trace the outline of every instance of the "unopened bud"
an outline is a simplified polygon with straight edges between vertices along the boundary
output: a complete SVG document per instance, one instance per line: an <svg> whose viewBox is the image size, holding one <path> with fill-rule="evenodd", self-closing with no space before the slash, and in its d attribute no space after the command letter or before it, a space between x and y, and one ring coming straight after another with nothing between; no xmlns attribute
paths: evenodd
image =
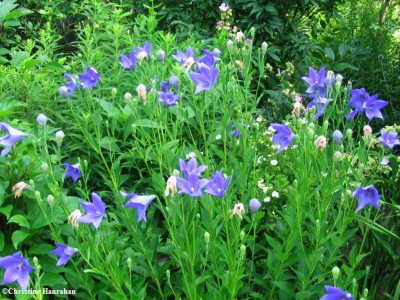
<svg viewBox="0 0 400 300"><path fill-rule="evenodd" d="M240 234L240 240L243 242L245 236L245 232L243 231L241 231Z"/></svg>
<svg viewBox="0 0 400 300"><path fill-rule="evenodd" d="M52 207L54 203L55 198L51 194L47 196L47 201L50 207Z"/></svg>
<svg viewBox="0 0 400 300"><path fill-rule="evenodd" d="M113 97L114 96L117 94L117 87L116 89L115 87L111 89L111 93Z"/></svg>
<svg viewBox="0 0 400 300"><path fill-rule="evenodd" d="M41 164L41 169L43 172L47 172L49 169L49 167L47 163L45 162Z"/></svg>
<svg viewBox="0 0 400 300"><path fill-rule="evenodd" d="M233 45L233 41L232 40L228 40L226 45L227 45L228 48L231 48Z"/></svg>
<svg viewBox="0 0 400 300"><path fill-rule="evenodd" d="M58 147L61 147L62 142L65 136L64 132L62 131L57 131L55 135L56 142Z"/></svg>
<svg viewBox="0 0 400 300"><path fill-rule="evenodd" d="M42 199L41 200L41 195L39 191L35 191L35 198L37 201L41 201Z"/></svg>
<svg viewBox="0 0 400 300"><path fill-rule="evenodd" d="M132 267L132 259L129 257L128 257L126 262L129 269L130 271Z"/></svg>
<svg viewBox="0 0 400 300"><path fill-rule="evenodd" d="M124 94L124 100L127 104L128 103L132 100L132 96L131 93L127 92Z"/></svg>
<svg viewBox="0 0 400 300"><path fill-rule="evenodd" d="M335 282L338 278L340 274L340 270L336 265L334 268L333 266L332 273L333 279Z"/></svg>
<svg viewBox="0 0 400 300"><path fill-rule="evenodd" d="M351 139L353 134L353 133L352 129L348 128L350 129L347 129L346 133L346 137L349 139Z"/></svg>
<svg viewBox="0 0 400 300"><path fill-rule="evenodd" d="M363 297L367 298L369 290L367 289L369 288L365 288L363 291Z"/></svg>
<svg viewBox="0 0 400 300"><path fill-rule="evenodd" d="M343 76L341 74L337 74L336 77L336 81L335 82L340 86L341 85L343 80Z"/></svg>
<svg viewBox="0 0 400 300"><path fill-rule="evenodd" d="M205 232L204 235L204 237L206 244L209 244L210 239L210 235L209 232Z"/></svg>
<svg viewBox="0 0 400 300"><path fill-rule="evenodd" d="M168 268L166 271L166 275L169 281L170 277L170 271Z"/></svg>
<svg viewBox="0 0 400 300"><path fill-rule="evenodd" d="M342 160L342 153L340 151L336 151L333 156L334 161L338 161L337 162Z"/></svg>
<svg viewBox="0 0 400 300"><path fill-rule="evenodd" d="M240 253L241 257L245 257L244 256L246 252L246 246L242 244L240 247Z"/></svg>
<svg viewBox="0 0 400 300"><path fill-rule="evenodd" d="M165 55L166 57L165 51L164 51L160 49L159 51L158 49L157 55L158 59L162 62L166 61L165 60Z"/></svg>
<svg viewBox="0 0 400 300"><path fill-rule="evenodd" d="M264 41L261 45L262 51L265 53L266 52L268 47L268 43Z"/></svg>

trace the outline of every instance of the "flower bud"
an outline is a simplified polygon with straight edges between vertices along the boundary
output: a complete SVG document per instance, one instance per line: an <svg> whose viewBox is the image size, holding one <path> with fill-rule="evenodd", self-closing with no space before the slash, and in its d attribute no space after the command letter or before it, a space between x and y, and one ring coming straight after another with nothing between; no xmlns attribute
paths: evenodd
<svg viewBox="0 0 400 300"><path fill-rule="evenodd" d="M41 164L41 170L44 172L48 172L49 168L48 164L45 162Z"/></svg>
<svg viewBox="0 0 400 300"><path fill-rule="evenodd" d="M41 200L41 195L39 191L35 191L35 198L37 201L41 201L42 199Z"/></svg>
<svg viewBox="0 0 400 300"><path fill-rule="evenodd" d="M368 292L369 292L368 288L365 288L363 291L363 297L367 298L368 296Z"/></svg>
<svg viewBox="0 0 400 300"><path fill-rule="evenodd" d="M242 244L240 247L240 253L241 257L245 257L244 256L246 252L246 246Z"/></svg>
<svg viewBox="0 0 400 300"><path fill-rule="evenodd" d="M132 99L132 97L131 93L127 92L124 94L124 100L126 103L130 103Z"/></svg>
<svg viewBox="0 0 400 300"><path fill-rule="evenodd" d="M348 128L350 129L347 129L346 133L346 137L349 139L353 138L352 137L353 132L352 129Z"/></svg>
<svg viewBox="0 0 400 300"><path fill-rule="evenodd" d="M44 114L41 113L37 116L36 121L36 122L44 127L46 127L46 126L48 119Z"/></svg>
<svg viewBox="0 0 400 300"><path fill-rule="evenodd" d="M240 233L240 240L243 242L245 236L245 232L242 230Z"/></svg>
<svg viewBox="0 0 400 300"><path fill-rule="evenodd" d="M365 125L363 128L363 134L364 138L371 136L373 131L372 132L372 128L368 125Z"/></svg>
<svg viewBox="0 0 400 300"><path fill-rule="evenodd" d="M66 98L68 97L68 88L66 86L62 86L58 89L58 93L62 96Z"/></svg>
<svg viewBox="0 0 400 300"><path fill-rule="evenodd" d="M164 51L160 49L159 51L158 49L157 55L158 59L162 62L166 61L165 60L165 55L166 57L165 51Z"/></svg>
<svg viewBox="0 0 400 300"><path fill-rule="evenodd" d="M209 244L210 238L210 233L209 232L205 232L204 235L205 243L208 244Z"/></svg>
<svg viewBox="0 0 400 300"><path fill-rule="evenodd" d="M200 213L197 213L196 215L196 219L199 220L201 216Z"/></svg>
<svg viewBox="0 0 400 300"><path fill-rule="evenodd" d="M310 140L311 139L314 137L314 130L311 128L309 128L307 132L307 136Z"/></svg>
<svg viewBox="0 0 400 300"><path fill-rule="evenodd" d="M342 153L340 151L336 151L333 156L334 161L338 162L342 160Z"/></svg>
<svg viewBox="0 0 400 300"><path fill-rule="evenodd" d="M128 257L126 262L129 270L131 270L132 266L132 259L129 257Z"/></svg>
<svg viewBox="0 0 400 300"><path fill-rule="evenodd" d="M54 196L52 196L51 194L47 196L47 199L46 199L50 207L52 207L54 203Z"/></svg>
<svg viewBox="0 0 400 300"><path fill-rule="evenodd" d="M180 85L180 82L179 77L175 76L171 76L169 79L169 84L175 89L179 89Z"/></svg>
<svg viewBox="0 0 400 300"><path fill-rule="evenodd" d="M328 120L325 120L323 124L323 129L325 130L329 127L329 123Z"/></svg>
<svg viewBox="0 0 400 300"><path fill-rule="evenodd" d="M57 131L55 135L56 142L58 147L61 147L62 142L65 136L64 132L62 131Z"/></svg>
<svg viewBox="0 0 400 300"><path fill-rule="evenodd" d="M228 48L231 48L233 45L233 41L232 40L228 40L226 45L227 45Z"/></svg>
<svg viewBox="0 0 400 300"><path fill-rule="evenodd" d="M111 89L111 93L113 97L114 96L117 94L117 87L116 89L115 87Z"/></svg>
<svg viewBox="0 0 400 300"><path fill-rule="evenodd" d="M249 202L249 208L252 214L254 214L258 212L261 207L261 204L259 200L257 199L251 199Z"/></svg>
<svg viewBox="0 0 400 300"><path fill-rule="evenodd" d="M145 105L147 102L147 95L146 86L143 84L139 84L136 89L136 91L139 97Z"/></svg>
<svg viewBox="0 0 400 300"><path fill-rule="evenodd" d="M166 271L166 275L169 281L170 277L170 271L168 268Z"/></svg>
<svg viewBox="0 0 400 300"><path fill-rule="evenodd" d="M332 273L333 279L335 282L338 278L340 274L340 270L336 265L334 268L333 266Z"/></svg>
<svg viewBox="0 0 400 300"><path fill-rule="evenodd" d="M341 85L343 80L343 76L341 74L337 74L336 77L336 81L335 82L340 86Z"/></svg>
<svg viewBox="0 0 400 300"><path fill-rule="evenodd" d="M30 179L29 181L29 185L33 187L34 189L35 187L35 183L33 179Z"/></svg>
<svg viewBox="0 0 400 300"><path fill-rule="evenodd" d="M218 48L214 48L212 52L213 56L217 58L219 58L221 54L221 52Z"/></svg>
<svg viewBox="0 0 400 300"><path fill-rule="evenodd" d="M341 144L343 136L343 135L340 130L335 130L332 135L332 137L334 141L334 143L338 145Z"/></svg>

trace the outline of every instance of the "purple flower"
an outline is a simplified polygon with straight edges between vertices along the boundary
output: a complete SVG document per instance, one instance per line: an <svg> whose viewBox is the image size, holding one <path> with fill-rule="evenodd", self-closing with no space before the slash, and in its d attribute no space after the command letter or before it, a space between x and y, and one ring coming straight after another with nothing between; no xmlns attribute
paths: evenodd
<svg viewBox="0 0 400 300"><path fill-rule="evenodd" d="M180 85L180 82L179 77L175 76L171 76L169 79L169 84L175 89L179 89Z"/></svg>
<svg viewBox="0 0 400 300"><path fill-rule="evenodd" d="M161 84L161 92L164 92L165 93L169 91L168 87L168 83L166 81L162 81Z"/></svg>
<svg viewBox="0 0 400 300"><path fill-rule="evenodd" d="M94 88L97 86L99 78L99 74L98 73L95 69L91 67L87 67L86 72L78 75L80 79L82 82L82 88L85 89L90 88Z"/></svg>
<svg viewBox="0 0 400 300"><path fill-rule="evenodd" d="M383 120L384 119L382 114L380 110L381 109L388 105L388 101L378 100L378 95L376 94L372 96L362 105L365 110L366 115L369 121L370 121L374 118L379 118Z"/></svg>
<svg viewBox="0 0 400 300"><path fill-rule="evenodd" d="M326 80L325 73L325 69L322 67L318 72L311 67L309 69L308 77L302 77L303 80L309 84L309 86L307 90L306 91L308 94L317 95L321 97L325 97L325 84Z"/></svg>
<svg viewBox="0 0 400 300"><path fill-rule="evenodd" d="M90 223L97 229L105 215L105 204L102 200L97 194L93 192L91 196L92 200L92 203L88 202L81 202L81 205L85 211L85 215L81 216L78 220L79 223L83 223L88 224Z"/></svg>
<svg viewBox="0 0 400 300"><path fill-rule="evenodd" d="M190 173L190 174L186 176L186 179L179 177L176 178L177 182L177 186L178 186L180 190L179 193L182 194L187 194L193 197L198 197L202 196L202 188L207 185L208 181L207 179L199 179L197 175L194 173Z"/></svg>
<svg viewBox="0 0 400 300"><path fill-rule="evenodd" d="M184 160L180 159L179 161L180 167L180 171L187 177L192 174L197 175L195 176L200 176L202 172L206 169L207 169L207 166L203 165L199 166L195 157L194 157L192 158L191 158L187 164L186 164Z"/></svg>
<svg viewBox="0 0 400 300"><path fill-rule="evenodd" d="M400 145L400 143L399 139L396 138L398 134L397 132L388 132L384 129L381 129L381 137L378 138L377 141L383 143L384 146L390 149L393 149L396 145Z"/></svg>
<svg viewBox="0 0 400 300"><path fill-rule="evenodd" d="M318 95L314 95L314 100L313 100L310 102L308 104L306 108L308 109L314 106L317 108L317 111L313 118L317 119L320 118L322 116L327 105L328 99L323 97L319 97Z"/></svg>
<svg viewBox="0 0 400 300"><path fill-rule="evenodd" d="M78 87L75 78L70 74L66 73L65 72L63 76L69 80L65 85L66 89L67 88L66 92L64 96L68 98L70 98L74 92Z"/></svg>
<svg viewBox="0 0 400 300"><path fill-rule="evenodd" d="M380 164L384 166L387 166L389 164L389 160L387 156L384 156L382 159Z"/></svg>
<svg viewBox="0 0 400 300"><path fill-rule="evenodd" d="M159 102L163 102L166 107L171 106L175 106L177 101L181 98L180 97L179 95L176 95L171 92L160 92L158 93L159 97Z"/></svg>
<svg viewBox="0 0 400 300"><path fill-rule="evenodd" d="M206 186L206 191L207 193L221 198L224 196L228 186L230 178L229 175L226 179L222 174L222 171L217 171L214 175L210 175L212 176L212 180L209 181Z"/></svg>
<svg viewBox="0 0 400 300"><path fill-rule="evenodd" d="M59 258L56 265L59 266L64 265L68 264L67 263L76 252L78 249L70 247L67 245L55 242L55 244L57 248L51 252L53 254L59 256Z"/></svg>
<svg viewBox="0 0 400 300"><path fill-rule="evenodd" d="M368 205L371 205L377 209L378 209L379 201L381 197L376 189L373 185L369 185L371 186L364 187L360 187L355 190L352 195L352 197L357 197L358 199L358 205L357 212L364 208Z"/></svg>
<svg viewBox="0 0 400 300"><path fill-rule="evenodd" d="M129 193L121 192L121 195L125 197L130 197L129 201L125 204L125 207L130 208L136 209L137 213L137 218L138 216L137 222L139 222L142 220L146 222L147 222L146 211L151 202L156 196L154 195L144 196L140 196L133 193L127 194Z"/></svg>
<svg viewBox="0 0 400 300"><path fill-rule="evenodd" d="M213 53L205 49L201 50L205 53L205 55L200 57L195 60L196 64L197 64L195 70L196 68L196 72L197 72L199 68L198 65L199 63L203 63L208 66L213 68L217 60L214 56Z"/></svg>
<svg viewBox="0 0 400 300"><path fill-rule="evenodd" d="M233 125L231 127L232 130L231 135L233 137L239 137L240 135L240 131L235 127L237 126Z"/></svg>
<svg viewBox="0 0 400 300"><path fill-rule="evenodd" d="M134 70L136 66L136 61L137 59L134 51L132 50L130 53L129 57L126 56L122 54L120 56L120 61L119 63L123 68L127 69Z"/></svg>
<svg viewBox="0 0 400 300"><path fill-rule="evenodd" d="M345 116L346 120L353 119L354 119L357 114L357 110L353 109L355 110L350 110L349 114Z"/></svg>
<svg viewBox="0 0 400 300"><path fill-rule="evenodd" d="M191 73L190 76L193 81L196 85L195 94L197 94L202 91L205 90L211 90L214 86L214 85L218 78L219 73L218 69L211 67L210 67L203 63L198 63L198 68L197 73Z"/></svg>
<svg viewBox="0 0 400 300"><path fill-rule="evenodd" d="M364 106L364 102L365 103L369 100L370 96L363 87L362 89L354 89L350 90L351 97L349 102L348 103L349 106L353 108L355 108L356 112L357 113L361 114L363 110Z"/></svg>
<svg viewBox="0 0 400 300"><path fill-rule="evenodd" d="M165 60L165 55L166 57L165 51L164 51L160 49L160 50L157 51L157 56L160 61L164 62Z"/></svg>
<svg viewBox="0 0 400 300"><path fill-rule="evenodd" d="M21 252L16 252L15 254L1 258L0 259L0 267L5 270L2 284L10 284L16 281L22 290L26 290L28 286L29 282L29 275L33 270L29 263L25 258L21 256Z"/></svg>
<svg viewBox="0 0 400 300"><path fill-rule="evenodd" d="M46 126L48 119L43 113L41 113L37 116L36 121L36 122L44 127L46 127Z"/></svg>
<svg viewBox="0 0 400 300"><path fill-rule="evenodd" d="M71 165L72 164L65 164L67 163L63 164L64 168L66 168L66 171L65 178L70 178L74 181L72 182L76 182L82 175L81 176L80 166L79 164L75 164Z"/></svg>
<svg viewBox="0 0 400 300"><path fill-rule="evenodd" d="M219 7L219 9L223 12L225 12L229 10L230 8L228 4L224 3L222 3Z"/></svg>
<svg viewBox="0 0 400 300"><path fill-rule="evenodd" d="M325 286L326 293L322 298L321 296L320 300L354 300L354 299L351 294L348 293L344 291L339 288L331 286Z"/></svg>
<svg viewBox="0 0 400 300"><path fill-rule="evenodd" d="M141 61L146 57L152 57L152 44L147 41L146 41L143 47L136 46L135 49L136 54L137 56L137 60L138 58L140 62Z"/></svg>
<svg viewBox="0 0 400 300"><path fill-rule="evenodd" d="M258 212L261 207L261 204L259 200L257 199L251 199L249 202L249 208L251 212L252 213L254 214Z"/></svg>
<svg viewBox="0 0 400 300"><path fill-rule="evenodd" d="M270 126L278 132L273 136L272 141L275 144L280 146L280 147L276 153L277 154L286 149L287 149L295 138L296 137L289 128L289 127L283 124L280 124L274 123Z"/></svg>
<svg viewBox="0 0 400 300"><path fill-rule="evenodd" d="M0 125L0 130L6 131L6 135L0 137L0 145L4 146L5 148L1 151L1 156L4 156L8 154L11 150L13 145L27 135L27 134L24 133L12 127L7 123L5 122L1 122Z"/></svg>
<svg viewBox="0 0 400 300"><path fill-rule="evenodd" d="M172 55L173 58L177 61L182 64L185 64L190 58L193 59L195 54L195 52L193 51L191 46L190 46L186 48L186 53L185 55L182 51L178 50L177 51L175 55Z"/></svg>
<svg viewBox="0 0 400 300"><path fill-rule="evenodd" d="M332 135L332 137L334 141L334 143L338 145L341 144L343 136L343 135L339 130L335 130Z"/></svg>

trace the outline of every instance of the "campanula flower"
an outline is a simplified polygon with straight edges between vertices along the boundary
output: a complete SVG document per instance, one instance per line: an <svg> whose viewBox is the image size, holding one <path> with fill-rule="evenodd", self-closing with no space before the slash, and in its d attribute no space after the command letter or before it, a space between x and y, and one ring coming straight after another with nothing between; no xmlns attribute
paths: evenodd
<svg viewBox="0 0 400 300"><path fill-rule="evenodd" d="M65 178L70 178L74 181L72 182L76 182L82 175L81 176L80 165L78 164L65 164L67 163L63 164L64 168L66 168L66 171Z"/></svg>
<svg viewBox="0 0 400 300"><path fill-rule="evenodd" d="M231 135L233 137L239 137L240 135L240 131L235 127L237 126L233 125L231 127L232 130Z"/></svg>
<svg viewBox="0 0 400 300"><path fill-rule="evenodd" d="M0 259L0 267L5 270L3 279L2 284L9 284L15 282L17 282L19 286L22 290L26 290L28 286L29 282L29 275L33 270L28 261L22 256L21 257L21 252L16 252L15 254L1 258Z"/></svg>
<svg viewBox="0 0 400 300"><path fill-rule="evenodd" d="M75 79L73 75L66 73L65 72L63 76L69 80L65 85L66 89L65 93L63 94L66 98L70 98L75 91L77 90L78 86Z"/></svg>
<svg viewBox="0 0 400 300"><path fill-rule="evenodd" d="M203 165L199 166L195 157L192 157L187 164L185 161L181 159L179 159L180 171L187 177L192 174L195 174L196 176L200 176L202 172L206 169L207 169L207 166Z"/></svg>
<svg viewBox="0 0 400 300"><path fill-rule="evenodd" d="M165 93L169 91L168 87L168 83L166 81L162 81L161 84L161 92L164 92Z"/></svg>
<svg viewBox="0 0 400 300"><path fill-rule="evenodd" d="M140 47L136 46L135 49L136 55L139 62L141 62L147 57L152 57L152 45L147 40L144 45L144 47Z"/></svg>
<svg viewBox="0 0 400 300"><path fill-rule="evenodd" d="M177 51L175 55L172 55L173 58L180 63L184 65L184 64L189 62L190 61L194 61L195 50L194 52L191 46L190 46L188 47L187 47L185 55L182 51L178 50Z"/></svg>
<svg viewBox="0 0 400 300"><path fill-rule="evenodd" d="M134 70L136 66L136 63L137 59L134 51L132 50L130 53L129 57L126 56L122 54L120 56L120 60L119 64L124 68L127 69Z"/></svg>
<svg viewBox="0 0 400 300"><path fill-rule="evenodd" d="M37 116L36 121L36 122L44 127L46 126L48 119L43 113L41 113Z"/></svg>
<svg viewBox="0 0 400 300"><path fill-rule="evenodd" d="M325 84L326 80L325 73L325 69L322 67L318 72L310 66L309 70L308 77L305 76L301 78L310 85L306 91L306 93L314 95L317 95L321 97L325 97Z"/></svg>
<svg viewBox="0 0 400 300"><path fill-rule="evenodd" d="M176 178L178 187L180 188L179 194L187 194L193 197L198 197L202 196L202 188L206 186L208 182L208 180L203 178L204 179L200 179L197 177L199 176L194 173L190 173L189 175L186 175L186 179L179 177Z"/></svg>
<svg viewBox="0 0 400 300"><path fill-rule="evenodd" d="M228 4L224 3L222 3L219 7L219 8L221 12L225 12L229 10L230 8L230 6Z"/></svg>
<svg viewBox="0 0 400 300"><path fill-rule="evenodd" d="M319 97L319 95L314 95L314 100L310 101L306 107L308 109L315 106L317 110L316 114L314 115L314 119L316 119L320 118L323 114L328 102L328 99L324 97Z"/></svg>
<svg viewBox="0 0 400 300"><path fill-rule="evenodd" d="M5 122L1 122L0 125L0 130L6 131L6 133L4 136L0 137L0 145L4 146L5 147L2 151L0 155L3 156L7 155L11 150L13 145L17 142L21 140L24 136L28 135L12 127L7 123Z"/></svg>
<svg viewBox="0 0 400 300"><path fill-rule="evenodd" d="M218 69L211 67L210 67L203 63L199 63L197 73L191 73L190 76L192 80L196 85L195 94L197 94L202 91L207 90L211 90L214 86L214 85L218 78L219 73Z"/></svg>
<svg viewBox="0 0 400 300"><path fill-rule="evenodd" d="M322 298L321 296L320 300L354 300L354 299L351 294L344 291L339 288L331 286L325 286L326 293Z"/></svg>
<svg viewBox="0 0 400 300"><path fill-rule="evenodd" d="M97 194L93 192L91 195L92 201L92 203L88 202L81 202L81 205L85 211L85 215L79 217L78 222L87 224L91 223L96 229L99 227L101 222L105 215L105 208L106 208L105 204L102 200Z"/></svg>
<svg viewBox="0 0 400 300"><path fill-rule="evenodd" d="M214 174L210 176L212 176L212 180L209 181L206 186L206 191L207 193L221 198L224 197L226 191L230 180L229 176L225 178L222 174L222 171L218 171Z"/></svg>
<svg viewBox="0 0 400 300"><path fill-rule="evenodd" d="M90 88L94 88L97 86L99 79L99 75L97 71L93 68L91 67L87 67L86 70L86 72L78 75L82 83L82 88L85 89Z"/></svg>
<svg viewBox="0 0 400 300"><path fill-rule="evenodd" d="M177 101L181 98L180 97L179 95L176 95L171 92L160 92L158 93L159 97L159 102L163 102L166 107L171 106L175 106Z"/></svg>
<svg viewBox="0 0 400 300"><path fill-rule="evenodd" d="M350 90L351 97L347 105L355 109L356 113L355 114L359 113L360 115L362 112L364 107L364 103L365 103L369 100L370 96L367 91L363 88L359 89L354 89Z"/></svg>
<svg viewBox="0 0 400 300"><path fill-rule="evenodd" d="M259 200L254 198L249 201L249 206L250 212L254 214L258 212L261 207L261 204Z"/></svg>
<svg viewBox="0 0 400 300"><path fill-rule="evenodd" d="M272 142L275 144L280 146L280 147L276 153L277 154L286 149L287 149L295 138L296 137L289 128L289 127L283 124L280 124L274 123L270 126L278 132L272 137Z"/></svg>
<svg viewBox="0 0 400 300"><path fill-rule="evenodd" d="M341 131L337 130L335 130L332 135L332 137L334 141L335 144L340 145L342 141L343 137L343 135Z"/></svg>
<svg viewBox="0 0 400 300"><path fill-rule="evenodd" d="M202 63L203 63L210 67L214 67L214 66L217 61L216 57L213 54L213 52L211 52L205 49L202 49L203 53L205 53L205 55L200 57L195 60L196 64ZM196 73L198 70L198 66L196 65Z"/></svg>
<svg viewBox="0 0 400 300"><path fill-rule="evenodd" d="M179 89L180 85L180 82L179 77L175 76L171 76L169 79L169 84L175 89Z"/></svg>
<svg viewBox="0 0 400 300"><path fill-rule="evenodd" d="M135 209L137 212L137 218L138 216L137 222L139 222L142 220L145 222L147 222L146 212L148 207L153 199L157 196L153 195L145 196L140 196L133 193L129 193L121 192L122 196L130 198L128 202L125 205L125 207Z"/></svg>
<svg viewBox="0 0 400 300"><path fill-rule="evenodd" d="M388 101L378 100L378 95L376 94L372 96L363 104L363 108L365 109L365 113L369 121L370 121L374 118L378 118L383 120L384 118L380 110L381 109L388 105Z"/></svg>
<svg viewBox="0 0 400 300"><path fill-rule="evenodd" d="M393 149L396 145L400 145L400 141L397 137L398 133L396 132L388 132L384 129L381 129L381 135L377 140L377 142L379 142L383 143L384 146L390 149Z"/></svg>
<svg viewBox="0 0 400 300"><path fill-rule="evenodd" d="M378 209L379 201L381 197L378 192L376 188L372 185L365 187L360 187L355 190L352 195L352 197L357 197L358 199L358 206L357 211L359 211L364 208L368 205L371 205L377 209Z"/></svg>
<svg viewBox="0 0 400 300"><path fill-rule="evenodd" d="M67 263L76 252L78 249L70 247L67 245L66 245L59 243L56 242L55 244L57 248L51 252L53 254L59 256L59 258L56 264L57 266L66 265Z"/></svg>
<svg viewBox="0 0 400 300"><path fill-rule="evenodd" d="M166 57L165 51L164 51L160 49L160 50L157 51L157 58L162 62L166 61L165 60L165 56Z"/></svg>

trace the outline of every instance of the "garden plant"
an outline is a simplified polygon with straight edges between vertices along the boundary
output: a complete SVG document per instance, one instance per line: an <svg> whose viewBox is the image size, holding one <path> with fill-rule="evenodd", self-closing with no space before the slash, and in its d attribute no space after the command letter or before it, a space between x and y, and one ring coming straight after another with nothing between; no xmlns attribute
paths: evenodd
<svg viewBox="0 0 400 300"><path fill-rule="evenodd" d="M328 49L326 64L318 57L304 59L300 70L290 58L283 61L278 56L280 47L260 38L265 28L244 26L251 21L242 20L229 3L214 4L215 28L209 36L202 36L202 29L183 35L164 30L160 24L175 11L152 0L135 12L123 1L83 1L78 5L72 0L70 14L60 5L53 9L51 0L41 8L28 1L29 9L15 0L2 0L0 4L0 172L0 259L1 299L357 299L400 299L400 216L399 125L385 121L386 114L398 116L398 99L383 98L376 89L357 84L357 65L337 61ZM62 36L55 28L56 20L78 20L70 35ZM26 22L37 13L49 18L45 24ZM262 6L279 20L275 2ZM340 46L341 58L345 58L344 46ZM393 95L388 89L383 89L384 95ZM350 78L340 72L348 69ZM385 40L388 49L394 47Z"/></svg>

